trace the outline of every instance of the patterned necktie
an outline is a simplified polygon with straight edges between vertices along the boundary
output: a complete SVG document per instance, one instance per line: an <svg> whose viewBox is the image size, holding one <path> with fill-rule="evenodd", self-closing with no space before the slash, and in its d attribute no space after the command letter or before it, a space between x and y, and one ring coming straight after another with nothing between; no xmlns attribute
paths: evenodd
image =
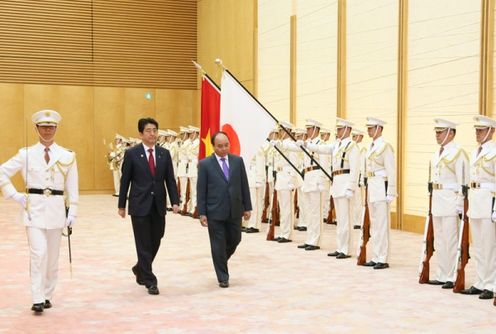
<svg viewBox="0 0 496 334"><path fill-rule="evenodd" d="M226 162L226 158L222 158L220 159L222 163L222 170L227 181L228 179L229 181L229 168Z"/></svg>
<svg viewBox="0 0 496 334"><path fill-rule="evenodd" d="M47 164L49 163L50 159L49 153L47 153L51 150L47 147L45 147L44 152L45 150L44 158Z"/></svg>
<svg viewBox="0 0 496 334"><path fill-rule="evenodd" d="M155 163L153 155L153 149L148 149L149 155L149 157L148 162L149 166L152 176L155 176Z"/></svg>

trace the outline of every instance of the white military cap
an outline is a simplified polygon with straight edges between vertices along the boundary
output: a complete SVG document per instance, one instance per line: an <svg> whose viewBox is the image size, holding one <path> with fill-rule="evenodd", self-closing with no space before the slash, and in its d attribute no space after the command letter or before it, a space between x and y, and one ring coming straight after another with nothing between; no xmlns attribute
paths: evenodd
<svg viewBox="0 0 496 334"><path fill-rule="evenodd" d="M193 132L200 132L200 128L193 126L189 125L188 128L190 129L190 133Z"/></svg>
<svg viewBox="0 0 496 334"><path fill-rule="evenodd" d="M347 120L340 118L336 118L336 127L337 129L347 127L351 128L355 125L353 123Z"/></svg>
<svg viewBox="0 0 496 334"><path fill-rule="evenodd" d="M315 120L311 119L306 119L305 127L308 128L312 127L316 127L321 128L322 125L323 124Z"/></svg>
<svg viewBox="0 0 496 334"><path fill-rule="evenodd" d="M435 126L434 130L437 132L439 132L444 131L444 130L449 128L452 129L456 129L457 124L451 121L445 119L439 118L434 118Z"/></svg>
<svg viewBox="0 0 496 334"><path fill-rule="evenodd" d="M489 127L496 128L496 121L486 116L479 115L474 117L475 124L474 125L475 128L478 129L488 128Z"/></svg>
<svg viewBox="0 0 496 334"><path fill-rule="evenodd" d="M364 136L365 133L363 133L365 132L358 129L352 129L351 134L354 135L359 135Z"/></svg>
<svg viewBox="0 0 496 334"><path fill-rule="evenodd" d="M178 133L172 130L169 129L167 130L169 135L175 137L177 137L178 134L176 134Z"/></svg>
<svg viewBox="0 0 496 334"><path fill-rule="evenodd" d="M159 129L158 131L158 135L161 136L166 136L168 135L168 131L166 130Z"/></svg>
<svg viewBox="0 0 496 334"><path fill-rule="evenodd" d="M321 134L330 134L331 132L331 130L327 128L321 128L320 131Z"/></svg>
<svg viewBox="0 0 496 334"><path fill-rule="evenodd" d="M116 134L115 137L115 139L119 139L123 141L126 141L126 138L123 136L119 134Z"/></svg>
<svg viewBox="0 0 496 334"><path fill-rule="evenodd" d="M47 126L55 126L61 121L61 117L59 113L53 110L48 109L44 109L37 112L32 115L32 120L36 125Z"/></svg>
<svg viewBox="0 0 496 334"><path fill-rule="evenodd" d="M383 126L387 123L386 122L377 118L371 117L367 117L366 126L367 128L372 127L378 126L385 127Z"/></svg>
<svg viewBox="0 0 496 334"><path fill-rule="evenodd" d="M293 130L295 134L301 135L302 134L306 134L306 130L301 128L296 128Z"/></svg>
<svg viewBox="0 0 496 334"><path fill-rule="evenodd" d="M180 126L180 133L189 133L190 131L188 127Z"/></svg>
<svg viewBox="0 0 496 334"><path fill-rule="evenodd" d="M292 126L294 125L290 123L285 121L280 121L279 124L280 126L290 130L292 130L294 126Z"/></svg>
<svg viewBox="0 0 496 334"><path fill-rule="evenodd" d="M279 132L279 128L277 126L271 130L270 134L273 133L278 133Z"/></svg>

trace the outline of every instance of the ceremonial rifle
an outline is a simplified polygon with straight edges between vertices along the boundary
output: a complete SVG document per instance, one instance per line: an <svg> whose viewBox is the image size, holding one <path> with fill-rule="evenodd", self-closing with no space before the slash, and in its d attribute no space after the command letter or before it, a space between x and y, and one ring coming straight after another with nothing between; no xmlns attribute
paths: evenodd
<svg viewBox="0 0 496 334"><path fill-rule="evenodd" d="M429 261L433 254L434 250L434 233L433 229L432 206L432 198L433 186L431 178L431 163L429 163L429 180L428 184L429 200L429 207L425 222L423 244L422 252L421 257L421 262L419 268L420 275L419 276L419 284L426 284L429 280Z"/></svg>
<svg viewBox="0 0 496 334"><path fill-rule="evenodd" d="M465 182L465 173L464 169L465 167L463 164L462 169L463 174L462 177L463 179L462 184L463 206L463 212L461 217L461 221L459 233L459 238L457 254L456 260L457 266L457 274L456 279L454 283L453 292L457 293L465 288L465 267L468 262L469 258L469 222L467 214L468 208L468 186L464 184Z"/></svg>
<svg viewBox="0 0 496 334"><path fill-rule="evenodd" d="M359 254L357 258L357 265L364 265L366 262L366 247L368 242L370 238L370 220L368 202L368 186L367 177L363 178L365 189L365 197L364 206L362 209L362 220L361 237L362 243L360 246L360 250Z"/></svg>

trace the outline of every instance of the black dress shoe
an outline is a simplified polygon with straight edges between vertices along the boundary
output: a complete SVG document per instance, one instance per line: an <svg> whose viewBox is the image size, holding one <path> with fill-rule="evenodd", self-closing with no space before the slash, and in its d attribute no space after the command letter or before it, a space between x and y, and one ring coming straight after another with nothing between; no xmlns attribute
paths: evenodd
<svg viewBox="0 0 496 334"><path fill-rule="evenodd" d="M132 271L136 278L136 283L139 285L145 285L145 282L140 279L139 278L138 274L138 270L136 266L133 266L132 269Z"/></svg>
<svg viewBox="0 0 496 334"><path fill-rule="evenodd" d="M330 224L335 225L337 225L337 221L336 220L332 220L334 221L330 222Z"/></svg>
<svg viewBox="0 0 496 334"><path fill-rule="evenodd" d="M301 226L300 228L299 226L299 231L307 231L307 227L303 226Z"/></svg>
<svg viewBox="0 0 496 334"><path fill-rule="evenodd" d="M241 232L246 232L246 227L241 227Z"/></svg>
<svg viewBox="0 0 496 334"><path fill-rule="evenodd" d="M494 293L492 291L485 289L484 289L482 293L479 295L479 299L493 299L494 297Z"/></svg>
<svg viewBox="0 0 496 334"><path fill-rule="evenodd" d="M304 249L308 246L309 246L309 245L305 243L306 244L298 245L297 248Z"/></svg>
<svg viewBox="0 0 496 334"><path fill-rule="evenodd" d="M355 225L354 224L353 229L358 230L362 229L361 228L361 226L359 225Z"/></svg>
<svg viewBox="0 0 496 334"><path fill-rule="evenodd" d="M442 289L450 289L454 288L454 286L453 282L449 281L448 281L442 285Z"/></svg>
<svg viewBox="0 0 496 334"><path fill-rule="evenodd" d="M364 262L363 266L370 267L374 267L377 263L373 261L370 261L365 263Z"/></svg>
<svg viewBox="0 0 496 334"><path fill-rule="evenodd" d="M44 309L48 309L52 307L52 305L50 301L51 300L45 300L44 307Z"/></svg>
<svg viewBox="0 0 496 334"><path fill-rule="evenodd" d="M224 288L228 288L229 286L229 282L227 281L223 281L219 282L219 287Z"/></svg>
<svg viewBox="0 0 496 334"><path fill-rule="evenodd" d="M273 241L277 242L282 239L281 238L281 237L277 237L272 240Z"/></svg>
<svg viewBox="0 0 496 334"><path fill-rule="evenodd" d="M378 262L373 268L374 269L384 269L389 268L389 264L387 263L382 263Z"/></svg>
<svg viewBox="0 0 496 334"><path fill-rule="evenodd" d="M259 229L251 227L249 228L248 228L244 231L247 233L258 233L259 231Z"/></svg>
<svg viewBox="0 0 496 334"><path fill-rule="evenodd" d="M352 255L347 255L343 253L339 253L336 257L336 259L344 259L352 257L350 256Z"/></svg>
<svg viewBox="0 0 496 334"><path fill-rule="evenodd" d="M292 242L292 240L284 238L280 238L278 241L278 243L287 243Z"/></svg>
<svg viewBox="0 0 496 334"><path fill-rule="evenodd" d="M482 293L483 291L473 286L472 285L469 289L465 289L460 291L461 294L470 295L478 295Z"/></svg>
<svg viewBox="0 0 496 334"><path fill-rule="evenodd" d="M159 294L159 290L157 286L156 285L152 285L147 288L148 289L148 293L152 295L157 295Z"/></svg>
<svg viewBox="0 0 496 334"><path fill-rule="evenodd" d="M447 282L443 282L436 280L429 280L427 284L432 285L443 285Z"/></svg>
<svg viewBox="0 0 496 334"><path fill-rule="evenodd" d="M305 250L308 251L317 250L321 248L319 246L309 245L306 247L305 246Z"/></svg>
<svg viewBox="0 0 496 334"><path fill-rule="evenodd" d="M44 308L44 303L36 303L32 305L31 310L35 312L35 313L39 313L43 312Z"/></svg>
<svg viewBox="0 0 496 334"><path fill-rule="evenodd" d="M337 251L335 251L331 253L326 254L329 256L332 257L337 257L340 253Z"/></svg>

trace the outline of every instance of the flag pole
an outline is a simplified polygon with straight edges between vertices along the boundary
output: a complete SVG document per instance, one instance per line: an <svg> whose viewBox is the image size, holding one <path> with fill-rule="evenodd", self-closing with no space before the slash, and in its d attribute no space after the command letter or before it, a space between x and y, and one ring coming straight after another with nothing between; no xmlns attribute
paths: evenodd
<svg viewBox="0 0 496 334"><path fill-rule="evenodd" d="M239 80L224 66L221 59L217 58L215 61L216 64L222 67L223 70L225 71L240 85L259 105L276 123L280 125L278 119L271 113L268 110L262 103L255 98L251 92L249 92ZM309 153L303 146L299 146L302 151L314 162L327 177L332 181L332 178L326 171L319 162L314 159L312 154ZM290 131L288 131L284 126L280 127L286 132L293 141L297 141Z"/></svg>

